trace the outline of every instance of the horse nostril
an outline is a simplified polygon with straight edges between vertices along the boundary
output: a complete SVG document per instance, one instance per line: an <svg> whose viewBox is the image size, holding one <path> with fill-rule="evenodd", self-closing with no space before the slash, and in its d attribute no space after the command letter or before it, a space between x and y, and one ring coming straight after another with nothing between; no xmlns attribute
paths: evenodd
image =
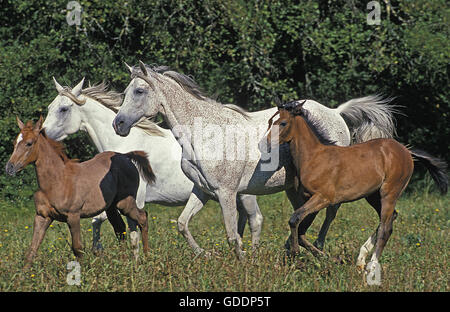
<svg viewBox="0 0 450 312"><path fill-rule="evenodd" d="M13 164L12 164L9 162L6 164L5 171L8 175L14 175L15 172Z"/></svg>

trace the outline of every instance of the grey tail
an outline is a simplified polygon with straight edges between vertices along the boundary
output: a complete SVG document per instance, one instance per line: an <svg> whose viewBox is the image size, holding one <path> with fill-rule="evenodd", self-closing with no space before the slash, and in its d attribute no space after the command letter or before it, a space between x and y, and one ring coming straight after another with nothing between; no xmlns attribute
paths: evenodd
<svg viewBox="0 0 450 312"><path fill-rule="evenodd" d="M156 179L149 162L147 157L147 153L143 151L133 151L126 154L127 157L132 160L138 169L139 172L144 178L148 183L153 183Z"/></svg>
<svg viewBox="0 0 450 312"><path fill-rule="evenodd" d="M431 155L424 151L417 149L409 149L412 155L421 163L427 168L440 191L442 195L446 194L448 189L447 163L444 161Z"/></svg>
<svg viewBox="0 0 450 312"><path fill-rule="evenodd" d="M384 98L379 95L370 95L368 96L349 100L336 108L336 109L344 119L349 127L352 139L352 144L359 143L378 138L392 138L397 135L396 133L394 113L399 113L398 109L400 106L388 104L395 98Z"/></svg>

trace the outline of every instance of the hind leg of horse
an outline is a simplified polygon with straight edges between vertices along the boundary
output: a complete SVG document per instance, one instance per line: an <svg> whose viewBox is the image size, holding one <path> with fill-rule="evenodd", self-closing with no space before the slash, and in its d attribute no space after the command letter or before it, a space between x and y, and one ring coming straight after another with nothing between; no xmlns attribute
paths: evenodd
<svg viewBox="0 0 450 312"><path fill-rule="evenodd" d="M107 216L105 211L102 212L102 213L92 218L92 234L93 232L92 239L92 247L93 251L99 251L103 249L103 247L100 241L100 236L101 226L104 221L107 220Z"/></svg>
<svg viewBox="0 0 450 312"><path fill-rule="evenodd" d="M141 235L143 244L143 249L144 253L148 253L149 248L148 245L148 219L146 211L138 208L136 204L136 200L131 196L129 196L122 200L117 203L117 207L124 215L137 222L139 227L141 231ZM135 254L135 258L137 258L138 254Z"/></svg>
<svg viewBox="0 0 450 312"><path fill-rule="evenodd" d="M360 249L360 252L357 259L357 266L359 270L364 271L366 264L366 259L367 255L371 252L375 245L376 244L377 234L379 227L379 225L374 233L370 236ZM378 191L370 195L365 198L368 203L374 208L380 218L381 210L381 197L379 191Z"/></svg>
<svg viewBox="0 0 450 312"><path fill-rule="evenodd" d="M294 212L289 221L289 225L291 229L291 235L292 243L291 250L293 254L299 253L299 237L302 242L302 245L309 250L315 255L323 255L324 253L318 249L313 245L306 239L305 233L301 233L299 234L299 224L308 217L308 215L316 213L329 205L329 201L320 194L314 194L305 204ZM302 232L305 232L304 228Z"/></svg>
<svg viewBox="0 0 450 312"><path fill-rule="evenodd" d="M83 254L81 238L80 216L81 215L74 213L72 213L68 215L67 219L67 223L71 234L72 240L72 250L74 254L78 260L82 258Z"/></svg>
<svg viewBox="0 0 450 312"><path fill-rule="evenodd" d="M128 226L131 245L136 258L139 253L139 245L140 237L139 233L137 229L138 227L138 223L132 219L126 216ZM139 187L136 196L136 204L138 209L143 210L145 205L145 200L147 188L148 183L140 175Z"/></svg>
<svg viewBox="0 0 450 312"><path fill-rule="evenodd" d="M183 236L187 241L189 245L193 250L196 255L199 255L205 251L197 243L190 232L188 227L190 219L203 208L203 207L209 199L209 196L195 186L194 186L191 194L185 207L177 220L178 230Z"/></svg>
<svg viewBox="0 0 450 312"><path fill-rule="evenodd" d="M338 210L340 206L340 204L335 204L337 205L331 205L327 207L326 212L326 217L323 223L319 232L318 238L316 240L313 244L316 247L321 250L323 250L326 236L330 226L332 222L335 218Z"/></svg>
<svg viewBox="0 0 450 312"><path fill-rule="evenodd" d="M258 247L260 238L263 220L263 217L256 199L256 196L252 195L247 195L243 194L237 196L237 205L239 213L238 232L242 239L245 225L245 220L243 226L241 223L241 214L245 214L248 215L248 220L251 234L252 242L252 249L254 250ZM244 211L240 210L244 209Z"/></svg>
<svg viewBox="0 0 450 312"><path fill-rule="evenodd" d="M126 236L126 227L124 222L118 211L116 204L112 204L111 206L107 208L105 212L109 221L113 227L115 235L119 241L124 241Z"/></svg>
<svg viewBox="0 0 450 312"><path fill-rule="evenodd" d="M375 251L372 256L371 260L365 269L370 273L377 273L373 272L380 269L379 261L381 257L382 253L387 242L391 235L393 228L393 221L397 218L397 213L395 209L396 202L406 185L398 185L398 183L395 185L389 185L386 183L380 188L381 200L381 204L380 223L378 228L375 249ZM380 279L377 284L379 285L382 281Z"/></svg>

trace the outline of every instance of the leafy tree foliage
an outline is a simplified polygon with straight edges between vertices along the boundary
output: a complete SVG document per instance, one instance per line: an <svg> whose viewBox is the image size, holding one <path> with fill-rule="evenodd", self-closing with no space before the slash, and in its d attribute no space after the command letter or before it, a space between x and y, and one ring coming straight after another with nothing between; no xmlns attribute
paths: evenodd
<svg viewBox="0 0 450 312"><path fill-rule="evenodd" d="M82 8L81 25L69 25L66 19L68 0L3 0L0 9L0 107L2 114L0 129L3 136L0 145L0 163L5 164L13 148L12 143L18 131L15 121L16 114L24 120L39 118L56 95L51 77L55 76L60 82L73 86L84 76L93 83L105 80L116 90L124 90L130 78L123 62L135 65L139 59L149 64L168 65L174 69L194 76L202 87L221 102L238 104L250 110L257 110L270 107L275 96L285 99L311 98L333 107L352 98L377 93L396 97L395 104L404 106L403 113L407 116L398 116L399 140L427 150L450 161L449 150L450 130L448 126L449 108L449 7L445 0L380 1L380 25L368 25L366 1L303 0L299 1L277 0L161 0L157 1L119 0L78 1ZM20 194L26 197L32 193L21 185L35 185L32 169L28 169L21 179L0 178L2 196ZM71 137L66 144L70 155L82 159L90 158L95 152L86 135L79 134Z"/></svg>

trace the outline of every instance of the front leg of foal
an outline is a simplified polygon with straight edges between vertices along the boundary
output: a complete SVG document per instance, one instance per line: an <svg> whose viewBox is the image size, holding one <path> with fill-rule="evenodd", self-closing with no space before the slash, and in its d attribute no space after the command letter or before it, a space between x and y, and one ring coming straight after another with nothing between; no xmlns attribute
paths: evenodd
<svg viewBox="0 0 450 312"><path fill-rule="evenodd" d="M27 252L25 259L25 269L30 267L32 261L37 252L38 249L44 238L46 231L53 220L49 217L44 217L36 213L34 220L33 229L33 233L32 242Z"/></svg>
<svg viewBox="0 0 450 312"><path fill-rule="evenodd" d="M83 254L81 239L80 215L78 214L69 214L67 218L67 222L72 238L72 249L78 261L82 258Z"/></svg>
<svg viewBox="0 0 450 312"><path fill-rule="evenodd" d="M305 204L294 212L289 221L289 225L291 229L291 250L293 255L299 252L298 229L299 224L309 215L313 213L316 213L330 204L330 202L324 197L318 193L312 196ZM303 246L315 254L324 254L314 246L308 241L303 232L300 238L301 238Z"/></svg>

